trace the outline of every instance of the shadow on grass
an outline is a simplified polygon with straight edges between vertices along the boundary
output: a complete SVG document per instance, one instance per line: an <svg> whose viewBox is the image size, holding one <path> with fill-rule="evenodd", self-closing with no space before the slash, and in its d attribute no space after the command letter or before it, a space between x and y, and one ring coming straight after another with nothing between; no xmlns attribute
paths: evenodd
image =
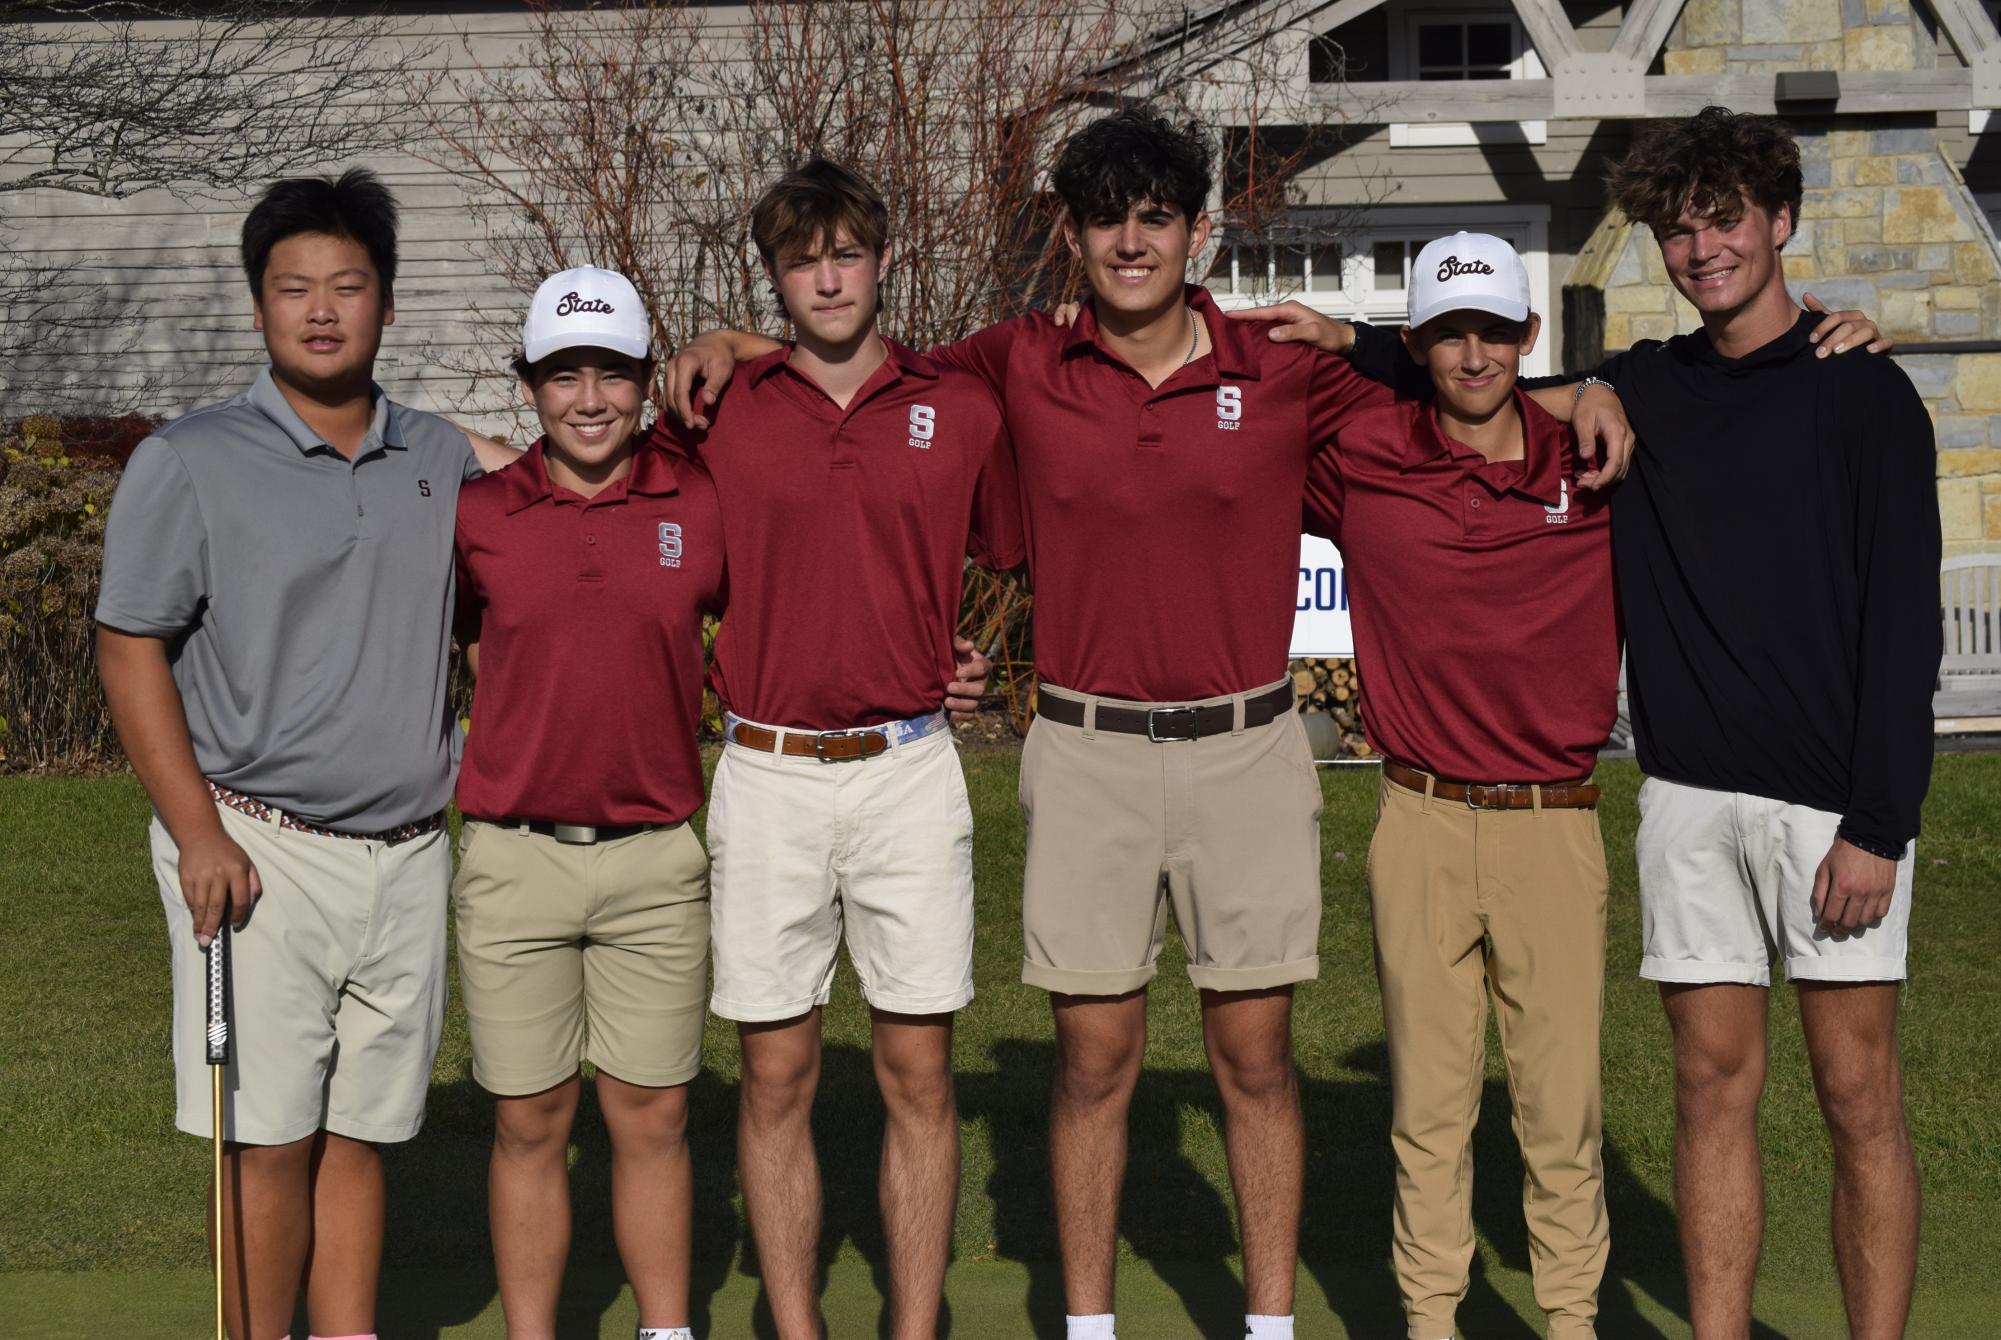
<svg viewBox="0 0 2001 1340"><path fill-rule="evenodd" d="M482 1313L497 1294L486 1230L485 1173L493 1101L468 1079L433 1089L425 1134L387 1152L390 1198L381 1316L396 1335L427 1340ZM1343 1058L1362 1080L1301 1080L1309 1156L1300 1254L1306 1272L1352 1336L1400 1336L1405 1323L1388 1254L1393 1181L1386 1054L1378 1041ZM1183 1118L1191 1113L1221 1129L1220 1102L1208 1071L1147 1069L1142 1074L1130 1113L1130 1153L1119 1228L1134 1252L1173 1288L1199 1336L1240 1337L1245 1301L1237 1269L1234 1215L1226 1193L1183 1153ZM995 1164L985 1189L993 1203L997 1256L1023 1263L1030 1275L1025 1307L1034 1336L1061 1340L1065 1307L1047 1168L1046 1103L1055 1065L1053 1043L1022 1040L996 1043L991 1068L958 1076L960 1116L985 1124ZM887 1295L888 1271L875 1185L884 1114L867 1050L834 1044L825 1050L814 1124L824 1183L823 1271L848 1244L867 1262L878 1297ZM1614 1145L1604 1151L1613 1245L1601 1298L1600 1331L1623 1340L1664 1340L1665 1333L1637 1311L1639 1294L1683 1319L1688 1310L1673 1211L1633 1176ZM696 1335L710 1335L711 1305L741 1251L746 1273L759 1272L734 1204L736 1088L705 1071L693 1084L690 1130L695 1176L692 1318ZM588 1085L573 1136L573 1242L557 1328L561 1335L594 1335L625 1283L611 1232L608 1140ZM1504 1085L1490 1081L1484 1089L1475 1141L1474 1219L1503 1265L1526 1272L1531 1263L1520 1199L1522 1176ZM1539 1334L1491 1284L1478 1256L1459 1316L1462 1332L1482 1340L1530 1340ZM767 1303L760 1297L752 1322L756 1340L776 1337ZM1755 1323L1756 1340L1785 1340L1780 1331ZM955 1334L948 1307L938 1334ZM886 1310L876 1331L887 1336Z"/></svg>
<svg viewBox="0 0 2001 1340"><path fill-rule="evenodd" d="M1386 1049L1377 1041L1343 1058L1345 1066L1368 1073L1366 1081L1301 1080L1309 1155L1300 1246L1301 1262L1351 1336L1401 1336L1406 1324L1389 1256L1394 1170L1388 1139L1390 1112ZM1175 1289L1200 1336L1240 1337L1246 1300L1231 1256L1238 1250L1232 1208L1221 1190L1181 1155L1182 1112L1194 1110L1221 1129L1220 1099L1206 1070L1144 1071L1134 1098L1120 1231L1135 1252ZM1031 1280L1027 1307L1035 1335L1056 1340L1063 1335L1064 1299L1047 1173L1044 1105L1022 1098L1049 1092L1055 1058L1051 1043L1003 1042L994 1047L995 1072L961 1081L961 1110L988 1123L996 1164L987 1189L995 1204L998 1255L1027 1264ZM1638 1293L1683 1319L1688 1314L1674 1212L1633 1176L1614 1145L1603 1150L1614 1242L1600 1300L1599 1330L1622 1340L1664 1340L1664 1333L1636 1309ZM1523 1170L1512 1133L1504 1084L1485 1084L1475 1142L1474 1214L1477 1226L1507 1267L1528 1272L1531 1260L1520 1200ZM1459 1316L1462 1332L1486 1340L1531 1340L1539 1334L1490 1283L1477 1256ZM1781 1332L1754 1322L1754 1340L1785 1340Z"/></svg>
<svg viewBox="0 0 2001 1340"><path fill-rule="evenodd" d="M445 1329L468 1322L488 1308L498 1294L488 1233L486 1172L493 1127L493 1098L468 1078L431 1088L424 1132L411 1143L384 1147L389 1202L379 1313L385 1332L413 1340L438 1340ZM572 1136L572 1245L554 1329L561 1336L597 1336L602 1318L627 1284L612 1233L609 1139L592 1084L585 1084ZM692 1082L690 1135L694 1175L695 1256L691 1284L691 1320L697 1335L710 1335L709 1302L726 1280L737 1243L733 1143L735 1090L705 1071ZM292 1334L307 1335L301 1315Z"/></svg>

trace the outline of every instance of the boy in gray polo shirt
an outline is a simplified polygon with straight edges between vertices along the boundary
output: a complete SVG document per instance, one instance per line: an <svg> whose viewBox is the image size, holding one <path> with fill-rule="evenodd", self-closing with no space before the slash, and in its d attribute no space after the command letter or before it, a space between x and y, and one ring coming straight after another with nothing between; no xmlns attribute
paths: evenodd
<svg viewBox="0 0 2001 1340"><path fill-rule="evenodd" d="M303 1273L315 1336L361 1337L372 1333L385 1197L377 1142L408 1140L418 1129L444 1008L444 914L451 864L440 813L451 792L457 745L447 697L453 529L458 486L481 471L472 440L444 420L392 404L370 380L383 327L393 321L396 204L373 175L356 169L339 178L280 181L266 192L243 226L243 258L270 364L246 393L169 423L134 452L110 510L97 621L100 670L122 744L156 808L150 836L172 951L178 1127L210 1138L203 1042L203 950L226 916L234 929L234 1056L226 1079L223 1249L229 1331L240 1340L286 1336Z"/></svg>

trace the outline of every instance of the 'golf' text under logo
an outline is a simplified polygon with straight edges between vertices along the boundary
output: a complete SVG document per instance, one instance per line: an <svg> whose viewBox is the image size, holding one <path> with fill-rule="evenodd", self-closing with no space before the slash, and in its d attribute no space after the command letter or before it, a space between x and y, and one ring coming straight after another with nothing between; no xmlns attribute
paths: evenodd
<svg viewBox="0 0 2001 1340"><path fill-rule="evenodd" d="M1546 524L1554 525L1567 524L1570 503L1567 480L1560 480L1560 490L1559 503L1553 506L1545 504Z"/></svg>
<svg viewBox="0 0 2001 1340"><path fill-rule="evenodd" d="M1234 431L1240 428L1243 415L1242 390L1240 386L1226 385L1217 387L1216 397L1217 429L1227 431Z"/></svg>
<svg viewBox="0 0 2001 1340"><path fill-rule="evenodd" d="M612 314L615 310L611 304L601 299L583 300L577 292L566 293L558 303L555 314L559 317L581 312Z"/></svg>
<svg viewBox="0 0 2001 1340"><path fill-rule="evenodd" d="M662 522L658 526L658 544L660 566L680 567L683 549L682 529L678 523Z"/></svg>
<svg viewBox="0 0 2001 1340"><path fill-rule="evenodd" d="M934 407L923 404L912 404L909 411L907 444L911 447L928 450L935 433L935 421L936 413Z"/></svg>

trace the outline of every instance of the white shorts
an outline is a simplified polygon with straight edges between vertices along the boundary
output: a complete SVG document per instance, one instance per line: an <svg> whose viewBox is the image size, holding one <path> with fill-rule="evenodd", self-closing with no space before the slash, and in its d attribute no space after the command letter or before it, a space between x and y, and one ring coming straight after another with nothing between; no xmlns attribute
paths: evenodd
<svg viewBox="0 0 2001 1340"><path fill-rule="evenodd" d="M419 1130L445 1011L445 913L451 876L450 842L444 829L399 843L309 835L218 806L223 828L255 865L263 890L243 928L230 932L231 1058L225 1074L224 1138L256 1145L288 1144L320 1129L367 1142L393 1142L411 1139ZM178 880L178 849L157 817L149 836L170 942L178 1129L207 1138L211 1133L211 1079L205 1051L206 966Z"/></svg>
<svg viewBox="0 0 2001 1340"><path fill-rule="evenodd" d="M973 879L971 810L956 747L949 731L938 731L868 759L830 763L727 744L714 772L708 815L714 981L711 1012L742 1023L790 1019L828 1001L844 925L849 953L868 1003L885 1011L920 1015L954 1011L972 1000Z"/></svg>
<svg viewBox="0 0 2001 1340"><path fill-rule="evenodd" d="M1840 815L1762 797L1691 786L1649 777L1639 791L1640 822L1636 844L1643 929L1642 978L1661 982L1769 985L1773 961L1782 961L1787 980L1847 982L1901 981L1905 975L1914 860L1912 845L1900 859L1890 909L1880 923L1842 934L1819 930L1811 903L1815 873L1835 840Z"/></svg>

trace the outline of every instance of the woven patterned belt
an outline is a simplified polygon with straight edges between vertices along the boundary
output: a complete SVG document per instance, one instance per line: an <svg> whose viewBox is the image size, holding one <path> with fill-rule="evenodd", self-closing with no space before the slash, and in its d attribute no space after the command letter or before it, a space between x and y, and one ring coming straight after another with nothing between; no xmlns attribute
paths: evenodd
<svg viewBox="0 0 2001 1340"><path fill-rule="evenodd" d="M212 797L217 803L262 822L270 822L275 816L279 827L286 830L317 836L395 844L439 831L445 824L442 811L429 817L379 832L361 833L337 830L308 823L254 798L221 786L209 779L207 785Z"/></svg>

